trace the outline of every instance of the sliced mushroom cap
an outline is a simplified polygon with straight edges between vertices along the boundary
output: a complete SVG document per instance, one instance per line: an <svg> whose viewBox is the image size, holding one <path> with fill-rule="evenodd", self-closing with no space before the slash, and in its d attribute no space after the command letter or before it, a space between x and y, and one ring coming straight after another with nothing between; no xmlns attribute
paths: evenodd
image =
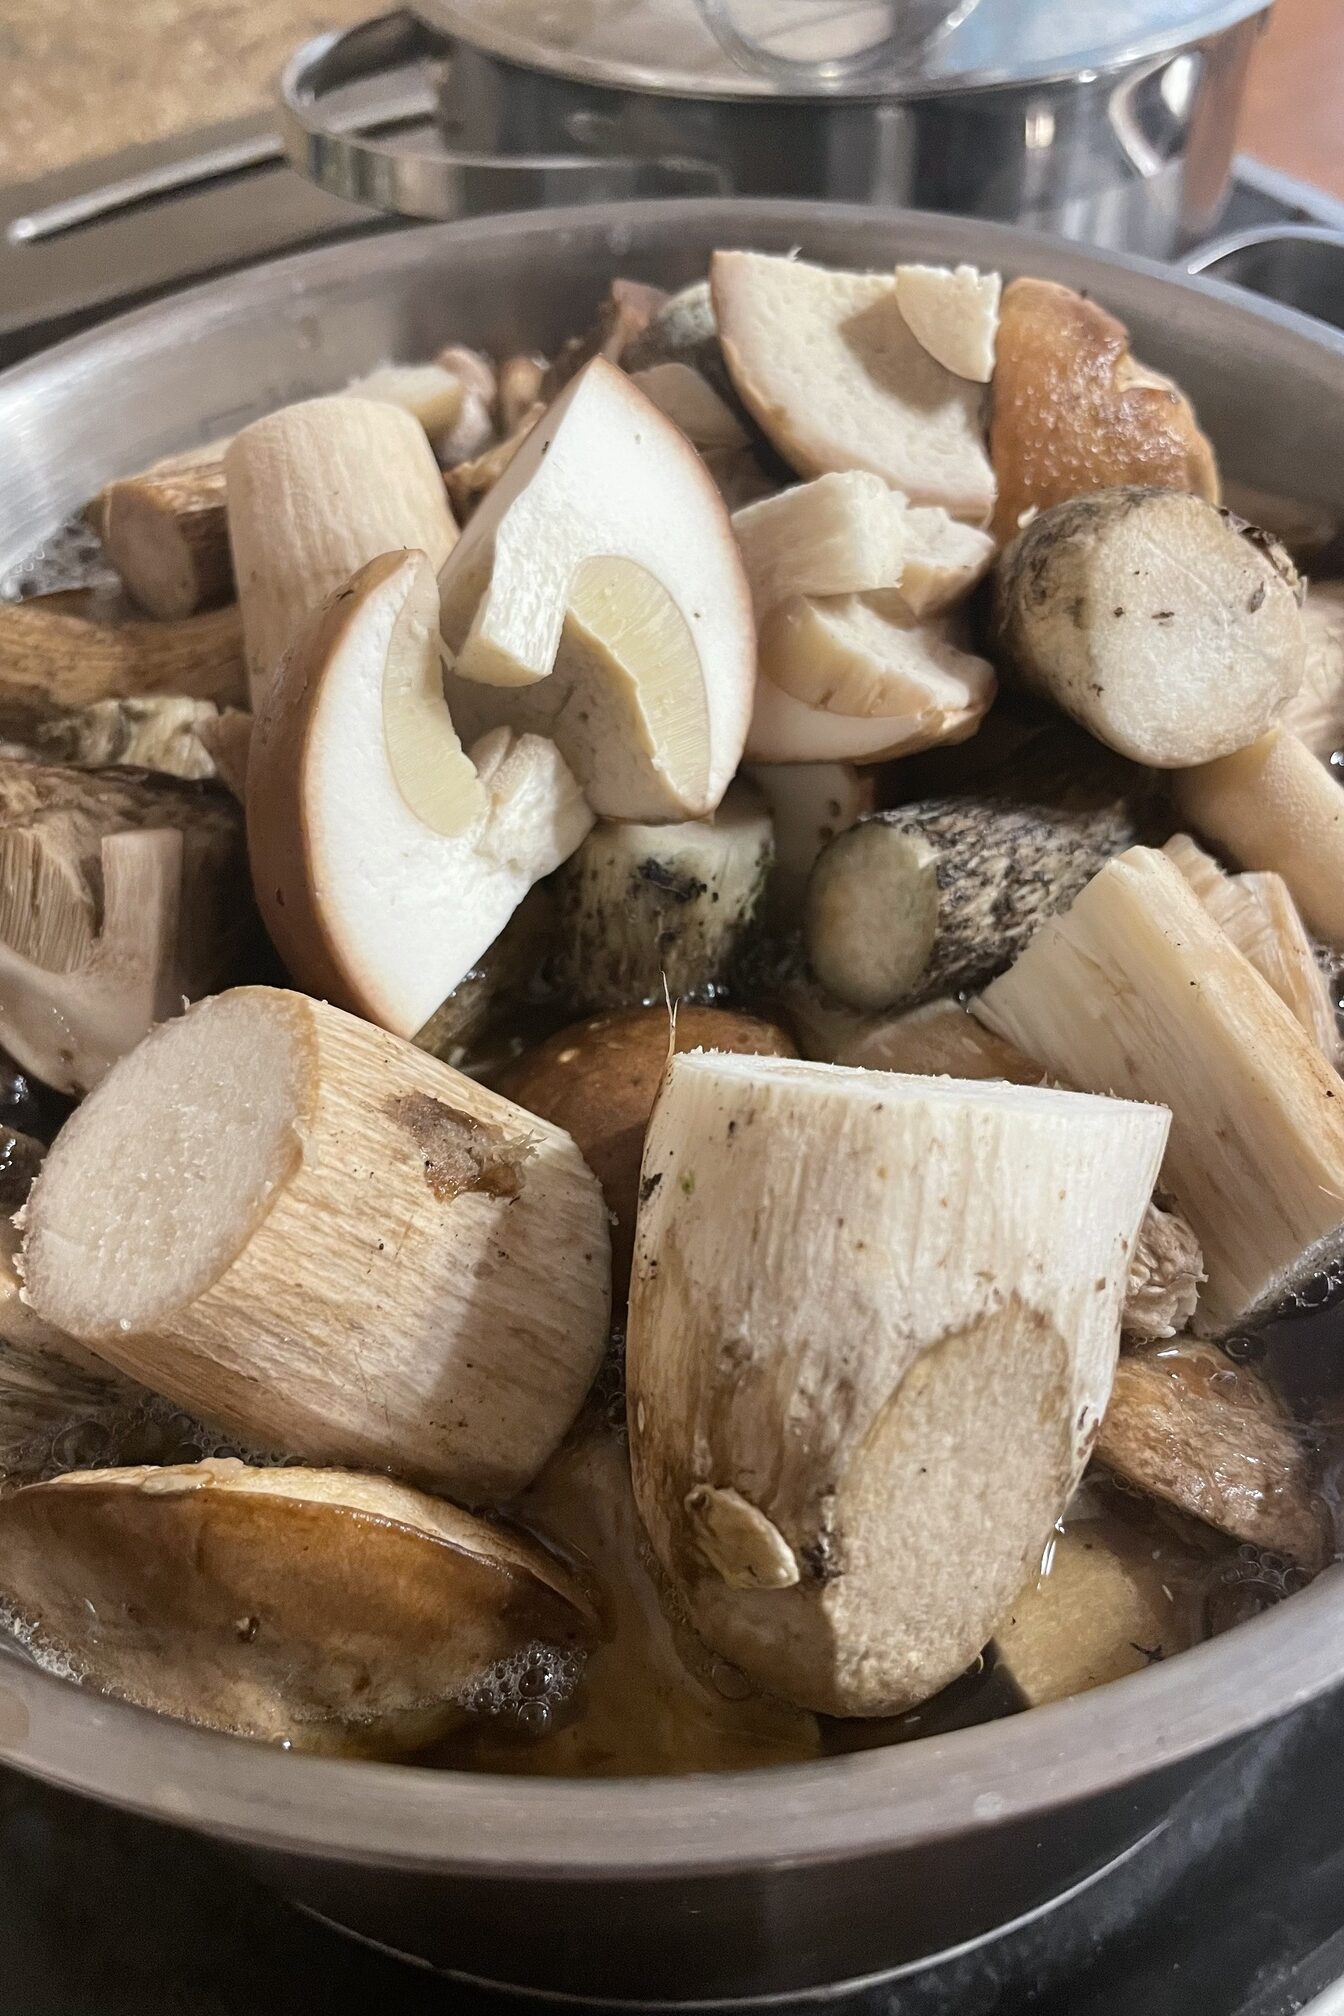
<svg viewBox="0 0 1344 2016"><path fill-rule="evenodd" d="M953 269L908 263L895 268L896 299L909 328L929 354L956 376L984 384L992 378L1002 282L999 273L983 273L964 263Z"/></svg>
<svg viewBox="0 0 1344 2016"><path fill-rule="evenodd" d="M966 739L978 727L998 688L990 663L960 647L946 625L914 618L896 593L824 597L793 596L776 607L760 627L760 676L806 706L853 718L918 724L902 745L909 751Z"/></svg>
<svg viewBox="0 0 1344 2016"><path fill-rule="evenodd" d="M531 887L577 847L593 823L591 812L553 743L500 729L465 754L443 698L437 633L438 602L434 574L424 555L400 553L370 563L309 624L270 690L251 741L247 774L248 831L254 887L272 938L296 980L402 1035L415 1035L491 945Z"/></svg>
<svg viewBox="0 0 1344 2016"><path fill-rule="evenodd" d="M1285 1556L1311 1571L1322 1569L1335 1553L1334 1537L1306 1437L1260 1374L1231 1360L1211 1344L1185 1338L1122 1354L1096 1448L1096 1459L1130 1484L1237 1539Z"/></svg>
<svg viewBox="0 0 1344 2016"><path fill-rule="evenodd" d="M298 1468L254 1469L231 1459L199 1464L72 1473L0 1500L0 1597L40 1655L106 1693L194 1722L316 1751L385 1756L419 1748L461 1719L476 1689L499 1667L537 1644L577 1653L594 1633L594 1614L580 1585L540 1547L384 1477Z"/></svg>
<svg viewBox="0 0 1344 2016"><path fill-rule="evenodd" d="M582 370L529 435L478 509L440 575L444 635L455 657L451 701L469 735L500 724L551 735L599 813L616 818L651 820L702 817L718 804L740 760L754 687L755 645L749 590L724 506L702 461L683 436L623 374L599 356Z"/></svg>
<svg viewBox="0 0 1344 2016"><path fill-rule="evenodd" d="M851 469L871 470L920 505L941 505L955 516L982 523L994 504L994 479L983 441L980 389L950 372L924 349L901 312L895 276L832 271L794 259L723 250L711 262L711 287L724 356L736 390L773 445L804 476Z"/></svg>

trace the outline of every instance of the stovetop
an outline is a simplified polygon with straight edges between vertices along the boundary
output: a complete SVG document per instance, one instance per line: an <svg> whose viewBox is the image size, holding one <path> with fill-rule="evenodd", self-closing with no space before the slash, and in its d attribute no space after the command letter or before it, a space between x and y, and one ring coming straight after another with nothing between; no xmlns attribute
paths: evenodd
<svg viewBox="0 0 1344 2016"><path fill-rule="evenodd" d="M1312 2016L1338 2016L1344 2002L1328 1992L1344 1970L1344 1693L1299 1713L1225 1759L1179 1808L1165 1832L1098 1885L1005 1944L924 1976L829 2007L835 2016L1174 2016L1289 2016L1327 1994ZM271 1896L231 1854L190 1836L83 1802L8 1773L0 1773L0 2016L366 2016L370 2009L410 2016L516 2016L536 2002L488 1994L356 1945Z"/></svg>

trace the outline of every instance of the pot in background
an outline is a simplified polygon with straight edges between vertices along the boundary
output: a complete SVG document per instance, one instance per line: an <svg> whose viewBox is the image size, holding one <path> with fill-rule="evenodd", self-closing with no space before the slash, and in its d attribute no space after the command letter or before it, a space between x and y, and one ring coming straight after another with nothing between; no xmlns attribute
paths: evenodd
<svg viewBox="0 0 1344 2016"><path fill-rule="evenodd" d="M985 1938L1077 1886L1163 1824L1177 1798L1250 1733L1327 1689L1344 1674L1344 1573L1336 1567L1282 1606L1177 1658L1094 1693L1022 1716L897 1747L746 1775L577 1782L455 1774L297 1756L164 1720L78 1689L39 1670L0 1639L0 1760L59 1785L232 1842L290 1896L365 1937L471 1975L579 1997L674 2002L776 1995L889 1972ZM447 339L508 351L551 347L585 321L615 271L674 287L700 275L716 245L788 250L835 264L888 269L896 259L966 260L1085 287L1130 324L1138 353L1190 391L1231 475L1344 512L1344 335L1223 287L998 226L832 205L735 201L644 204L519 216L401 233L305 254L166 301L30 361L0 380L0 576L107 480L188 442L216 437L274 404L336 388L380 358L429 356Z"/></svg>
<svg viewBox="0 0 1344 2016"><path fill-rule="evenodd" d="M332 193L408 216L446 218L527 205L699 193L829 198L915 207L1021 223L1100 246L1170 257L1209 233L1222 211L1248 62L1270 0L958 0L694 0L593 0L583 7L524 0L415 0L414 6L310 43L295 56L281 85L292 160ZM446 66L440 96L441 149L400 145L352 127L348 93L333 117L327 94L427 59Z"/></svg>

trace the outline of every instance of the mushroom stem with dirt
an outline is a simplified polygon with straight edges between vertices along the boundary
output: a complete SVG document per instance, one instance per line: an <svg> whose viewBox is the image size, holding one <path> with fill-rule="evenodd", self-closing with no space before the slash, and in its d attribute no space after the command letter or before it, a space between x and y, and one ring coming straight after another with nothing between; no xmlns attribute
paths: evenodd
<svg viewBox="0 0 1344 2016"><path fill-rule="evenodd" d="M1118 753L1153 767L1179 769L1240 750L1270 727L1302 683L1306 648L1299 577L1284 549L1199 498L1155 489L1121 488L1060 503L1034 517L999 558L995 577L994 637L1007 663L1027 690L1052 702Z"/></svg>
<svg viewBox="0 0 1344 2016"><path fill-rule="evenodd" d="M703 464L682 435L616 368L598 356L578 373L527 438L473 516L440 575L444 635L454 659L449 701L466 736L502 725L551 736L599 815L641 822L702 817L717 807L741 757L755 682L755 638L749 591L726 512Z"/></svg>
<svg viewBox="0 0 1344 2016"><path fill-rule="evenodd" d="M594 824L592 812L552 741L499 728L464 752L444 700L438 642L438 595L434 572L422 553L393 553L372 561L306 624L267 694L250 742L246 781L249 851L258 906L289 972L300 984L405 1037L415 1035L485 955L533 886L570 855Z"/></svg>
<svg viewBox="0 0 1344 2016"><path fill-rule="evenodd" d="M225 797L156 778L133 779L0 758L0 1041L21 1066L61 1092L85 1092L154 1026L224 979L252 912L238 897L245 864L238 808Z"/></svg>
<svg viewBox="0 0 1344 2016"><path fill-rule="evenodd" d="M443 564L458 537L442 480L423 428L405 411L380 401L343 395L292 405L251 424L232 439L225 453L229 531L243 625L253 710L258 711L283 656L312 612L366 564L397 549L419 549L436 569Z"/></svg>
<svg viewBox="0 0 1344 2016"><path fill-rule="evenodd" d="M282 991L250 987L217 996L160 1028L112 1070L61 1131L25 1207L23 1261L27 1297L35 1312L120 1369L256 1448L285 1450L306 1461L388 1469L473 1503L498 1502L531 1480L573 1421L604 1352L609 1314L608 1234L601 1192L569 1137L405 1043L318 1001Z"/></svg>
<svg viewBox="0 0 1344 2016"><path fill-rule="evenodd" d="M1035 1563L1083 1470L1111 1387L1126 1273L1166 1140L1162 1109L1036 1088L909 1078L780 1060L693 1054L673 1058L646 1140L628 1335L628 1400L635 1493L654 1550L699 1634L763 1688L823 1713L880 1716L925 1700L973 1662Z"/></svg>
<svg viewBox="0 0 1344 2016"><path fill-rule="evenodd" d="M208 781L219 773L207 741L225 716L214 702L166 694L102 700L37 721L22 739L5 746L4 753L82 769L139 768L187 781ZM225 710L237 719L248 720L239 710Z"/></svg>
<svg viewBox="0 0 1344 2016"><path fill-rule="evenodd" d="M172 622L133 619L117 622L83 611L79 598L59 596L0 603L0 732L21 733L48 716L106 700L166 694L212 701L222 706L245 703L247 689L239 612L233 605Z"/></svg>
<svg viewBox="0 0 1344 2016"><path fill-rule="evenodd" d="M618 1007L693 995L724 981L758 921L774 851L771 818L764 801L749 783L736 781L710 819L658 826L601 820L554 877L554 887L560 915L560 945L554 976L567 999L578 1009Z"/></svg>
<svg viewBox="0 0 1344 2016"><path fill-rule="evenodd" d="M977 986L1012 962L1044 920L1067 906L1103 864L1139 838L1135 807L1124 794L1082 803L1022 802L970 795L916 803L865 817L830 843L819 855L808 884L804 927L808 957L821 983L845 1005L872 1012Z"/></svg>
<svg viewBox="0 0 1344 2016"><path fill-rule="evenodd" d="M226 1459L174 1466L83 1471L27 1487L0 1502L0 1595L36 1649L100 1692L189 1721L315 1752L390 1757L422 1748L466 1719L473 1694L499 1665L537 1645L574 1659L597 1634L588 1595L569 1572L538 1544L382 1476L296 1467L257 1469Z"/></svg>
<svg viewBox="0 0 1344 2016"><path fill-rule="evenodd" d="M1163 1182L1201 1244L1207 1276L1199 1312L1200 1326L1220 1330L1273 1305L1288 1289L1344 1251L1344 1084L1290 1010L1214 922L1175 865L1160 852L1136 847L1106 865L1065 913L1045 922L1015 964L972 1003L976 1017L1059 1076L1088 1090L1163 1102L1174 1116Z"/></svg>
<svg viewBox="0 0 1344 2016"><path fill-rule="evenodd" d="M1283 878L1307 926L1331 946L1344 949L1344 791L1335 777L1288 728L1275 727L1249 746L1180 774L1173 782L1176 807L1196 832L1211 841L1243 869L1272 871Z"/></svg>

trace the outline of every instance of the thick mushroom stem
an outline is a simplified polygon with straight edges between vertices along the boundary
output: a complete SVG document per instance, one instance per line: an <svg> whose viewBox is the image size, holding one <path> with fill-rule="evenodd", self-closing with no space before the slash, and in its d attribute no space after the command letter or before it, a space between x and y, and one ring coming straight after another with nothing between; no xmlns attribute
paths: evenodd
<svg viewBox="0 0 1344 2016"><path fill-rule="evenodd" d="M1344 1245L1344 1085L1282 1000L1213 922L1176 867L1159 852L1136 847L1107 865L1064 914L1045 923L1015 965L975 1000L974 1012L989 1028L1081 1088L1163 1101L1172 1111L1171 1143L1162 1181L1202 1245L1207 1279L1201 1294L1200 1325L1221 1330L1273 1302L1299 1277L1336 1258Z"/></svg>
<svg viewBox="0 0 1344 2016"><path fill-rule="evenodd" d="M442 479L422 426L403 409L372 399L339 395L290 406L253 423L232 439L224 455L230 539L245 635L248 673L254 711L259 709L279 665L305 619L360 568L384 554L409 547L424 552L435 569L443 564L457 537Z"/></svg>
<svg viewBox="0 0 1344 2016"><path fill-rule="evenodd" d="M390 1469L479 1504L505 1498L530 1480L572 1423L604 1351L609 1308L607 1224L600 1189L568 1137L396 1038L307 997L262 988L224 993L158 1030L116 1068L62 1130L26 1206L23 1270L33 1309L116 1366L257 1448L287 1450L307 1460Z"/></svg>
<svg viewBox="0 0 1344 2016"><path fill-rule="evenodd" d="M105 553L132 598L154 617L180 620L231 596L233 579L229 540L223 462L186 459L110 483L93 501L87 514L98 533Z"/></svg>
<svg viewBox="0 0 1344 2016"><path fill-rule="evenodd" d="M136 780L0 759L0 1041L25 1069L62 1091L85 1092L153 1027L223 978L251 911L237 904L238 879L243 870L242 832L236 808L226 800L156 779Z"/></svg>
<svg viewBox="0 0 1344 2016"><path fill-rule="evenodd" d="M1067 906L1105 862L1139 838L1134 806L1123 795L1087 804L1028 802L969 796L930 800L865 817L830 843L818 857L809 881L804 923L808 954L818 978L840 1002L873 1012L978 985L1017 957L1044 919Z"/></svg>
<svg viewBox="0 0 1344 2016"><path fill-rule="evenodd" d="M628 1336L628 1394L635 1493L654 1549L701 1636L767 1690L829 1714L884 1715L928 1697L973 1661L1035 1562L1082 1471L1111 1387L1127 1267L1165 1142L1164 1111L1044 1089L900 1077L783 1060L694 1053L673 1058L646 1142Z"/></svg>
<svg viewBox="0 0 1344 2016"><path fill-rule="evenodd" d="M1056 704L1109 747L1138 762L1160 768L1183 768L1241 749L1266 731L1301 684L1306 649L1299 576L1284 550L1197 497L1145 488L1121 488L1064 502L1035 516L998 560L995 579L994 636L1008 663L1028 690Z"/></svg>
<svg viewBox="0 0 1344 2016"><path fill-rule="evenodd" d="M455 657L449 700L468 737L500 724L551 735L598 813L618 819L663 820L705 816L719 803L742 754L755 677L755 641L748 587L726 513L703 463L676 428L616 369L599 356L582 369L526 438L478 509L440 575L444 636Z"/></svg>

